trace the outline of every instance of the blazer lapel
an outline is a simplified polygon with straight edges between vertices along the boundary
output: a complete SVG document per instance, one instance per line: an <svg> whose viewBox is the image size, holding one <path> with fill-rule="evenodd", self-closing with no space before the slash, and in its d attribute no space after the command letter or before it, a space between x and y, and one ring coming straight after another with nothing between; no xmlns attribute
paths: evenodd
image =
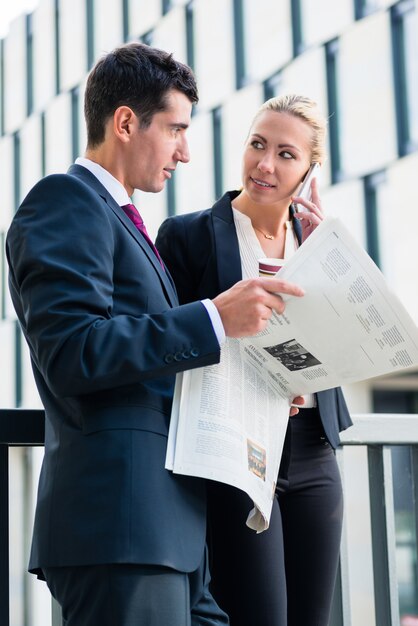
<svg viewBox="0 0 418 626"><path fill-rule="evenodd" d="M238 239L233 218L231 203L232 199L240 192L227 192L213 207L212 212L212 216L217 262L218 279L219 287L221 292L227 290L237 282L242 279L242 273Z"/></svg>
<svg viewBox="0 0 418 626"><path fill-rule="evenodd" d="M98 195L103 199L106 204L115 214L120 221L138 243L157 273L159 277L166 295L167 299L172 306L178 306L178 300L173 281L168 272L163 269L158 259L144 238L122 209L99 181L90 171L83 167L78 165L73 165L68 169L68 174L73 175L95 190Z"/></svg>

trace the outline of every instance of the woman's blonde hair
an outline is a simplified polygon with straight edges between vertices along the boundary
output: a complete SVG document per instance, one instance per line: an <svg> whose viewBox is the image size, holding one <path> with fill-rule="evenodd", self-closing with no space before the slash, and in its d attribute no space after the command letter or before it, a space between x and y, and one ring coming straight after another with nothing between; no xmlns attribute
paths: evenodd
<svg viewBox="0 0 418 626"><path fill-rule="evenodd" d="M257 119L260 114L266 111L270 111L292 115L299 118L304 121L310 126L312 131L311 150L311 162L317 162L321 164L326 160L326 142L327 120L320 111L316 102L307 97L294 94L287 94L274 97L268 100L261 106L256 115L253 122Z"/></svg>

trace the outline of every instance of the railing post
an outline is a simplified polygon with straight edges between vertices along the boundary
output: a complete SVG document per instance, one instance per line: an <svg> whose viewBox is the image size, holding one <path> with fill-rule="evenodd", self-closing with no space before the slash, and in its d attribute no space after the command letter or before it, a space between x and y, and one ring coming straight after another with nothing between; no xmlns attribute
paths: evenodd
<svg viewBox="0 0 418 626"><path fill-rule="evenodd" d="M368 458L372 540L373 566L376 625L381 626L400 626L399 611L399 602L396 575L396 548L393 491L391 452L390 447L384 446L368 445Z"/></svg>
<svg viewBox="0 0 418 626"><path fill-rule="evenodd" d="M9 460L8 445L0 445L0 582L0 625L9 626L10 616L9 583L9 468L8 464Z"/></svg>

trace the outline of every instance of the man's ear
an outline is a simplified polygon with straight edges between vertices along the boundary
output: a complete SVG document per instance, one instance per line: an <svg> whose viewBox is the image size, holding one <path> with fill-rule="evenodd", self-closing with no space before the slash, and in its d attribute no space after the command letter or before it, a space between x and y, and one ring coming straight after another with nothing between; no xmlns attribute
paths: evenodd
<svg viewBox="0 0 418 626"><path fill-rule="evenodd" d="M138 128L138 119L136 115L130 107L123 105L116 109L113 115L113 131L116 137L121 141L125 143L129 141L133 132Z"/></svg>

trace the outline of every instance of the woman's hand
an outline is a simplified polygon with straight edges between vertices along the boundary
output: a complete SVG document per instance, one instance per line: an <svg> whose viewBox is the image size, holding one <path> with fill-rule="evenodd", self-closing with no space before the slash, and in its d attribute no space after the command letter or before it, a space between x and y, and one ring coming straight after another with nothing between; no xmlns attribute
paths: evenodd
<svg viewBox="0 0 418 626"><path fill-rule="evenodd" d="M300 221L302 229L302 244L315 229L324 218L324 216L319 195L317 179L313 177L311 184L312 195L311 202L297 196L292 198L292 202L300 204L304 206L308 209L308 212L295 213L294 217Z"/></svg>

